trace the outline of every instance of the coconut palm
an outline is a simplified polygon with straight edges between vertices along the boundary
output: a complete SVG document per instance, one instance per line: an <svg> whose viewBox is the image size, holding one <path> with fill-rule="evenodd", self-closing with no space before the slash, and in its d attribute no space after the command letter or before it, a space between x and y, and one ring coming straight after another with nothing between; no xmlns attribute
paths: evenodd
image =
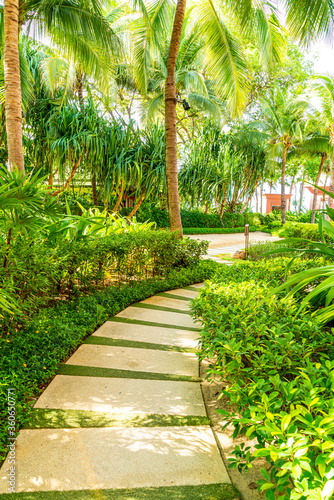
<svg viewBox="0 0 334 500"><path fill-rule="evenodd" d="M22 2L5 0L3 12L4 20L4 64L7 140L8 144L8 160L10 168L16 167L24 172L24 163L22 143L21 87L20 82L19 45L19 33L21 28L25 26L25 31L32 35L47 34L53 45L63 47L67 54L71 53L76 60L90 62L95 58L96 53L92 48L92 44L96 44L111 55L117 53L120 47L119 41L103 14L102 5L98 2L88 3L82 0L68 1L56 1L51 3L46 0L26 0Z"/></svg>
<svg viewBox="0 0 334 500"><path fill-rule="evenodd" d="M263 119L252 123L254 128L260 131L265 142L268 159L273 165L279 165L281 172L281 202L282 224L285 224L286 203L285 190L285 182L287 158L289 152L302 144L306 120L306 111L309 107L309 102L285 91L278 90L275 92L273 91L268 99L263 99L261 105Z"/></svg>
<svg viewBox="0 0 334 500"><path fill-rule="evenodd" d="M323 76L313 85L313 89L320 100L321 109L319 111L319 117L318 117L320 128L325 129L329 136L329 143L333 149L334 143L334 78L332 77ZM334 152L332 155L332 163L330 183L329 191L334 194ZM333 207L333 200L331 196L329 199L329 207Z"/></svg>

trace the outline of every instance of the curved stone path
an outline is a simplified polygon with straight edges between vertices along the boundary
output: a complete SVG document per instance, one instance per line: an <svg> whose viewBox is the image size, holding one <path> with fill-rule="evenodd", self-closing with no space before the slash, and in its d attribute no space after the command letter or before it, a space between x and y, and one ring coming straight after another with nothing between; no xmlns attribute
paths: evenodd
<svg viewBox="0 0 334 500"><path fill-rule="evenodd" d="M201 391L198 360L195 352L199 328L189 315L189 300L198 294L200 284L159 294L129 307L104 324L86 340L59 370L55 377L36 402L29 427L21 430L16 443L16 492L12 498L65 500L70 499L167 500L225 500L238 499L239 495L231 484L208 419ZM0 470L0 498L8 498L8 458Z"/></svg>

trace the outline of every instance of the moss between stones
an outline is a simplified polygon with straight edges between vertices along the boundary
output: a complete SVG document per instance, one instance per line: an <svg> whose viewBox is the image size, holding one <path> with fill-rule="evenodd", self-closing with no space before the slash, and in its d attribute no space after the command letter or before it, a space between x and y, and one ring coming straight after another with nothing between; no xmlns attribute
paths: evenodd
<svg viewBox="0 0 334 500"><path fill-rule="evenodd" d="M172 308L161 306L150 304L143 303L139 302L140 303L135 303L130 306L139 308L155 310L162 311L170 312L180 314L185 314L189 315L191 313L188 311L182 310L174 308Z"/></svg>
<svg viewBox="0 0 334 500"><path fill-rule="evenodd" d="M99 412L80 410L69 410L36 408L33 411L29 421L24 428L36 429L45 428L90 428L113 427L153 427L210 425L210 421L207 417L195 416L181 416L154 414L130 414L126 413L114 414L107 412Z"/></svg>
<svg viewBox="0 0 334 500"><path fill-rule="evenodd" d="M178 300L183 300L190 301L193 299L188 297L171 294L171 293L162 292L160 293L155 294L160 297L169 298L177 299Z"/></svg>
<svg viewBox="0 0 334 500"><path fill-rule="evenodd" d="M186 486L180 486L153 488L120 489L116 490L89 490L41 492L27 493L28 492L11 494L10 498L21 500L236 500L240 499L240 495L236 489L230 484L214 484L210 485ZM9 494L2 494L0 498L9 498Z"/></svg>
<svg viewBox="0 0 334 500"><path fill-rule="evenodd" d="M193 382L202 382L201 378L192 376L158 373L144 372L97 367L84 366L80 365L63 364L59 366L58 374L66 375L81 376L98 377L121 378L139 379L156 380L182 381Z"/></svg>
<svg viewBox="0 0 334 500"><path fill-rule="evenodd" d="M195 287L190 285L190 286L183 287L183 289L197 292L197 294L200 290L200 288Z"/></svg>
<svg viewBox="0 0 334 500"><path fill-rule="evenodd" d="M193 348L185 348L177 346L160 344L150 343L119 339L115 339L107 337L94 336L90 336L82 342L85 344L106 345L112 346L127 347L149 349L155 350L170 351L185 353L197 353L197 349Z"/></svg>
<svg viewBox="0 0 334 500"><path fill-rule="evenodd" d="M113 317L115 318L110 318L109 321L117 322L122 323L135 324L147 326L152 326L168 328L181 330L194 331L199 332L202 330L200 328L181 326L177 325L173 325L161 323L145 321L133 319L118 317Z"/></svg>

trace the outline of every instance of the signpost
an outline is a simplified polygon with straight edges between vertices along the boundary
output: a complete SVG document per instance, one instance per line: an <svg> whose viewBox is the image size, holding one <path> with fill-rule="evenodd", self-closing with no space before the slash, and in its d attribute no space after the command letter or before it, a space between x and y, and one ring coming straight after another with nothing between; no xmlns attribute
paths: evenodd
<svg viewBox="0 0 334 500"><path fill-rule="evenodd" d="M249 224L246 224L245 227L245 259L248 259L249 245Z"/></svg>

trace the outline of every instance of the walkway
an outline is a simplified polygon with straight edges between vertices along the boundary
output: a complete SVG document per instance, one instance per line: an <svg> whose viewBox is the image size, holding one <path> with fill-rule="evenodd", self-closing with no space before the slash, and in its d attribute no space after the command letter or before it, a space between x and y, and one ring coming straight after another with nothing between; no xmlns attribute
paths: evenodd
<svg viewBox="0 0 334 500"><path fill-rule="evenodd" d="M224 259L224 257L220 258L221 255L225 255L229 257L238 251L245 249L245 238L244 233L230 233L228 234L206 234L190 235L189 237L192 239L209 241L209 245L207 258L220 262ZM281 239L273 236L271 234L258 231L250 233L250 243L254 243L266 241L275 241Z"/></svg>
<svg viewBox="0 0 334 500"><path fill-rule="evenodd" d="M199 328L189 315L189 300L198 294L200 284L157 295L129 307L107 322L85 341L60 369L57 375L36 402L33 417L28 428L21 430L16 443L16 492L13 498L63 500L74 499L139 500L236 500L240 497L231 484L207 416L201 390L198 361L195 353ZM9 464L7 459L0 471L0 494L8 493L8 474Z"/></svg>

